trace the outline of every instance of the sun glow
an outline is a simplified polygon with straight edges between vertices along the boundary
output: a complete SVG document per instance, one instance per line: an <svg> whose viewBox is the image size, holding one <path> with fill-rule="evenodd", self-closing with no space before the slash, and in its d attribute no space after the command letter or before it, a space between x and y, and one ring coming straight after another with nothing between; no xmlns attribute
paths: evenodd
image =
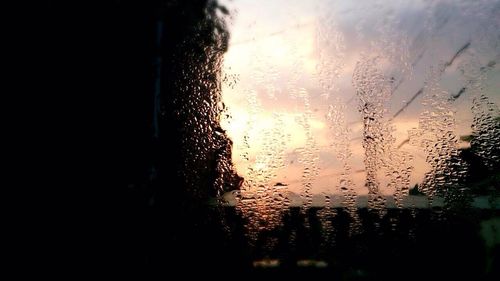
<svg viewBox="0 0 500 281"><path fill-rule="evenodd" d="M298 147L303 147L306 145L307 137L302 125L298 123L297 119L301 117L302 113L281 112L277 113L264 112L251 116L247 109L234 106L231 110L233 113L229 119L223 119L222 123L229 136L235 143L233 149L233 156L238 172L243 170L239 169L239 165L243 160L241 157L243 150L248 150L251 156L250 159L255 161L255 156L258 152L263 150L265 143L266 135L275 130L282 130L287 138L282 141L286 144L285 151L289 152ZM312 118L308 121L312 131L316 134L320 134L326 128L326 124L318 118ZM246 147L243 143L244 139L253 141L251 147Z"/></svg>

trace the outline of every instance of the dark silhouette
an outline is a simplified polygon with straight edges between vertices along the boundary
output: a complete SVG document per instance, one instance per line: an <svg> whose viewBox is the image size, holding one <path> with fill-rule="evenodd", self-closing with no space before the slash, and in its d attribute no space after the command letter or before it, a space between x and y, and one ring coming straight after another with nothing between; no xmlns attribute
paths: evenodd
<svg viewBox="0 0 500 281"><path fill-rule="evenodd" d="M72 224L70 243L65 243L58 260L49 269L62 262L71 266L85 268L119 269L122 273L141 269L181 270L185 268L205 268L215 272L220 262L237 263L238 259L224 245L225 235L216 209L209 207L209 200L227 190L237 189L243 180L233 170L231 160L231 143L219 123L221 100L221 57L226 50L229 35L219 15L228 11L213 0L191 0L119 1L43 1L30 9L23 7L19 22L26 21L26 28L20 28L19 34L26 38L32 67L34 93L59 101L61 105L49 105L42 110L54 115L49 122L57 132L62 132L58 149L64 150L61 167L57 169L57 180L63 182L64 190L57 195L65 205L78 213L60 223L68 230ZM56 214L67 213L65 209L59 208Z"/></svg>

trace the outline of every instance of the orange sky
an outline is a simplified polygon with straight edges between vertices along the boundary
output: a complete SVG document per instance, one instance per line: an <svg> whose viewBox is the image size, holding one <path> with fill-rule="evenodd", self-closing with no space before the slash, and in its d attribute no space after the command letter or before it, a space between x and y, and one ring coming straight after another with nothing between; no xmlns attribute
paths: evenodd
<svg viewBox="0 0 500 281"><path fill-rule="evenodd" d="M311 148L317 158L313 160L319 168L319 174L314 178L313 193L335 192L335 180L343 170L332 148L333 133L326 117L331 104L340 104L345 106L344 116L349 133L349 145L352 155L349 160L353 172L363 170L364 151L361 142L363 128L352 81L353 72L357 62L365 56L380 55L382 63L377 66L384 75L395 77L402 84L386 104L386 121L406 103L408 99L424 85L428 68L440 59L444 61L448 60L474 30L460 29L460 24L465 25L467 21L450 23L428 35L428 39L421 38L426 29L433 24L431 17L426 24L418 23L425 13L422 2L403 5L398 1L389 1L388 8L376 10L384 15L393 15L384 20L367 12L367 5L353 4L348 1L260 1L241 0L227 3L234 15L230 27L231 37L229 51L225 54L224 70L226 74L239 76L235 86L224 85L223 97L232 118L221 121L234 143L233 158L238 173L248 178L249 168L256 170L273 170L271 183L286 182L291 191L299 192L303 170L306 164L301 163L301 150L305 147ZM419 118L422 111L421 100L416 100L409 108L389 123L395 128L391 135L396 138L395 147L408 138L407 130L418 127ZM456 135L469 134L471 121L470 96L457 101L453 106L456 111ZM412 184L420 182L429 167L425 161L425 155L421 148L406 144L398 149L414 155L413 165ZM441 85L443 89L452 94L462 86L458 67L454 65L443 74ZM494 90L498 85L499 72L495 68L489 75L491 82L484 89L498 103L498 93ZM364 186L365 174L360 171L351 175L357 192L362 194L367 192ZM472 54L464 55L463 62L474 54L481 61L495 59L498 53L479 53L472 49ZM326 76L332 89L323 90L322 81ZM448 38L435 39L436 34L447 34ZM282 163L278 165L272 159L278 157ZM482 38L473 46L479 49ZM321 74L321 69L329 71L330 75ZM380 176L381 187L387 180ZM382 192L389 193L393 191L382 188ZM321 68L321 62L326 62L326 67Z"/></svg>

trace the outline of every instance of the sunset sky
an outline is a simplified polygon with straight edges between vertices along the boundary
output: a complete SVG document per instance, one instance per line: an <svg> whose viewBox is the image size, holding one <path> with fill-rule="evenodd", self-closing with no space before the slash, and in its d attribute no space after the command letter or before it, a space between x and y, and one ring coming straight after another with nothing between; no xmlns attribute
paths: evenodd
<svg viewBox="0 0 500 281"><path fill-rule="evenodd" d="M490 62L498 62L500 55L500 18L492 16L500 10L500 1L484 1L477 4L452 1L335 1L266 0L236 0L223 2L232 13L228 24L231 35L229 49L225 56L224 71L230 81L236 80L236 85L224 84L223 98L232 118L223 120L223 125L234 142L233 159L238 172L248 178L250 168L272 174L271 184L278 182L289 184L290 191L299 192L304 167L312 163L304 163L300 152L303 147L312 148L319 171L312 188L313 193L337 192L336 186L342 167L332 146L335 133L327 117L330 105L343 107L342 114L349 132L351 176L358 194L366 194L362 139L363 127L358 106L359 101L353 85L353 74L357 63L368 58L380 57L377 67L387 78L394 77L394 84L400 84L385 104L386 111L384 121L393 126L394 148L408 139L408 130L419 126L419 117L424 109L421 94L399 115L392 118L424 85L431 67L450 62L462 47L467 46L444 72L439 83L444 95L456 95L467 83L460 71L469 63L476 63L478 69L489 64L482 92L498 105L500 101L500 70ZM468 135L471 131L472 114L470 109L473 95L467 91L452 104L455 114L457 135ZM423 175L429 168L422 148L406 144L397 149L413 154L414 171L411 178L412 185L421 181ZM382 174L379 178L383 194L394 192L383 188L385 180ZM268 158L283 157L277 162ZM323 88L325 78L329 89Z"/></svg>

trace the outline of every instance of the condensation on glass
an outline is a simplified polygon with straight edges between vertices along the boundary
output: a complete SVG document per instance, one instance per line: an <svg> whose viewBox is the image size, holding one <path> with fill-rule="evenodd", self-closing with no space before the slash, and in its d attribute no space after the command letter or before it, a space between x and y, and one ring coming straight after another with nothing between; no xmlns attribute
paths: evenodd
<svg viewBox="0 0 500 281"><path fill-rule="evenodd" d="M331 219L341 210L350 216L349 231L354 234L360 231L359 208L365 208L383 218L389 209L401 208L411 209L437 207L446 209L467 208L489 208L498 201L481 199L494 197L497 191L488 192L473 173L477 162L484 167L484 179L490 177L493 182L500 168L500 92L500 72L498 68L500 53L500 1L273 1L242 0L221 2L230 13L222 16L230 31L229 47L224 56L222 80L223 101L211 101L218 105L216 116L222 115L222 127L233 141L232 158L235 171L245 179L240 189L222 195L220 204L235 206L245 223L246 234L254 243L261 233L281 227L285 216L295 207L304 215L312 208L320 208L317 213L326 242L335 230ZM188 108L205 109L201 100L199 105L188 104ZM199 126L199 134L218 134L205 131L206 126ZM224 170L234 169L230 165L223 161L220 168ZM267 242L270 246L277 242L270 238ZM309 228L308 215L303 223ZM221 177L219 185L225 185ZM292 228L290 244L294 235Z"/></svg>

